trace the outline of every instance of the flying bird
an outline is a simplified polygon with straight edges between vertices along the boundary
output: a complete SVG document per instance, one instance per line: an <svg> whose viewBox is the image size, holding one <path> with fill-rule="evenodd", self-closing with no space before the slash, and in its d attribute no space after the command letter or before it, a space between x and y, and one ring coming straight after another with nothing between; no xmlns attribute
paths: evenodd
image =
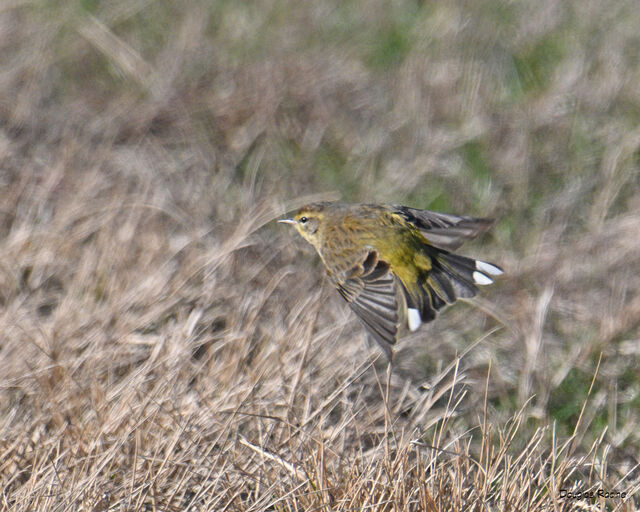
<svg viewBox="0 0 640 512"><path fill-rule="evenodd" d="M504 273L501 268L494 264L453 253L464 241L474 238L488 229L494 222L490 219L459 216L395 205L351 204L320 202L301 207L293 217L279 222L293 225L302 237L314 246L323 262L329 278L357 316L367 332L382 348L390 362L393 357L392 348L397 339L399 329L405 326L414 332L423 323L434 320L438 310L458 299L468 299L477 294L477 285L487 285L493 282L492 277Z"/></svg>

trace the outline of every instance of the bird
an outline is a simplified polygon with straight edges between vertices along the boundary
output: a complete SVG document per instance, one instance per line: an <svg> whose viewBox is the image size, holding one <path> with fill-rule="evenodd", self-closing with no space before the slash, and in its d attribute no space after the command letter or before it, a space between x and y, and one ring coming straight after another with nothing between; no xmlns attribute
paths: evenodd
<svg viewBox="0 0 640 512"><path fill-rule="evenodd" d="M421 324L434 320L438 311L459 299L469 299L477 294L477 287L492 284L493 277L503 274L502 268L492 263L460 255L454 252L467 240L472 239L489 229L493 223L493 219L455 215L397 205L353 204L334 202L317 202L301 207L291 218L279 219L280 223L293 225L301 236L315 248L323 263L330 280L358 318L368 334L381 348L390 363L393 358L393 349L401 330L417 331Z"/></svg>

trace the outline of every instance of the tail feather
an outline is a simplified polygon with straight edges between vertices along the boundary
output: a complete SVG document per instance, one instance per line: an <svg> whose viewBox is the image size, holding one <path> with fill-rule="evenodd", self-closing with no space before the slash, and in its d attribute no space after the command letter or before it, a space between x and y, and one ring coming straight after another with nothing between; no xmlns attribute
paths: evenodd
<svg viewBox="0 0 640 512"><path fill-rule="evenodd" d="M441 263L443 267L455 276L461 276L468 284L483 285L491 284L494 280L489 276L494 276L501 275L503 272L501 268L493 264L479 260L441 251L435 259Z"/></svg>
<svg viewBox="0 0 640 512"><path fill-rule="evenodd" d="M493 282L490 276L499 275L503 273L499 267L490 263L454 254L444 250L432 247L428 247L432 268L424 273L418 278L417 287L421 293L421 297L413 297L404 289L408 307L419 311L421 322L428 322L434 319L438 310L446 305L454 302L458 299L469 299L477 294L477 285L487 285Z"/></svg>
<svg viewBox="0 0 640 512"><path fill-rule="evenodd" d="M406 300L407 308L414 311L419 315L419 319L414 319L414 323L418 325L421 323L429 322L435 319L436 315L436 310L432 306L430 297L435 294L432 289L431 292L427 283L418 279L417 286L418 293L410 293L404 283L402 283L402 288Z"/></svg>
<svg viewBox="0 0 640 512"><path fill-rule="evenodd" d="M454 275L448 273L443 269L434 267L428 276L427 280L433 289L442 300L446 303L454 303L457 297L454 289L453 282L456 280Z"/></svg>
<svg viewBox="0 0 640 512"><path fill-rule="evenodd" d="M436 311L436 312L447 304L446 300L441 295L443 292L435 286L433 280L427 280L427 282L422 284L421 289L424 291L426 300L424 302L424 307L432 309ZM435 311L433 315L435 318Z"/></svg>

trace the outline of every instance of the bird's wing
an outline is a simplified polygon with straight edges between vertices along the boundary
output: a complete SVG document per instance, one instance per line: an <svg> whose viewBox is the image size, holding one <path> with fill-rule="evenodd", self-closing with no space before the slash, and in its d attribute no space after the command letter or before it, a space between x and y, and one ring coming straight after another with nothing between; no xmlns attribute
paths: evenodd
<svg viewBox="0 0 640 512"><path fill-rule="evenodd" d="M343 279L335 279L338 291L349 304L371 337L381 346L390 361L392 357L391 347L395 343L399 320L397 291L395 279L387 262L379 259L377 251L371 250L364 254L362 262L352 268Z"/></svg>
<svg viewBox="0 0 640 512"><path fill-rule="evenodd" d="M465 241L476 237L488 229L494 223L493 219L465 217L425 210L421 210L403 206L392 205L393 211L418 228L431 244L446 250L453 251L462 245Z"/></svg>

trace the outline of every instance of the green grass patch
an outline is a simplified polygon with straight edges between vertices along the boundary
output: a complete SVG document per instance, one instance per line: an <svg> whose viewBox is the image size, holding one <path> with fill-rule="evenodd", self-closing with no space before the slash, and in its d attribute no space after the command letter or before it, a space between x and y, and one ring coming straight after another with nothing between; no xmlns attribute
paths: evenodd
<svg viewBox="0 0 640 512"><path fill-rule="evenodd" d="M550 79L556 67L563 60L565 47L563 39L558 33L554 32L531 45L526 47L519 52L513 55L513 61L516 73L517 83L513 85L512 90L518 97L518 91L525 95L539 93L548 87Z"/></svg>

